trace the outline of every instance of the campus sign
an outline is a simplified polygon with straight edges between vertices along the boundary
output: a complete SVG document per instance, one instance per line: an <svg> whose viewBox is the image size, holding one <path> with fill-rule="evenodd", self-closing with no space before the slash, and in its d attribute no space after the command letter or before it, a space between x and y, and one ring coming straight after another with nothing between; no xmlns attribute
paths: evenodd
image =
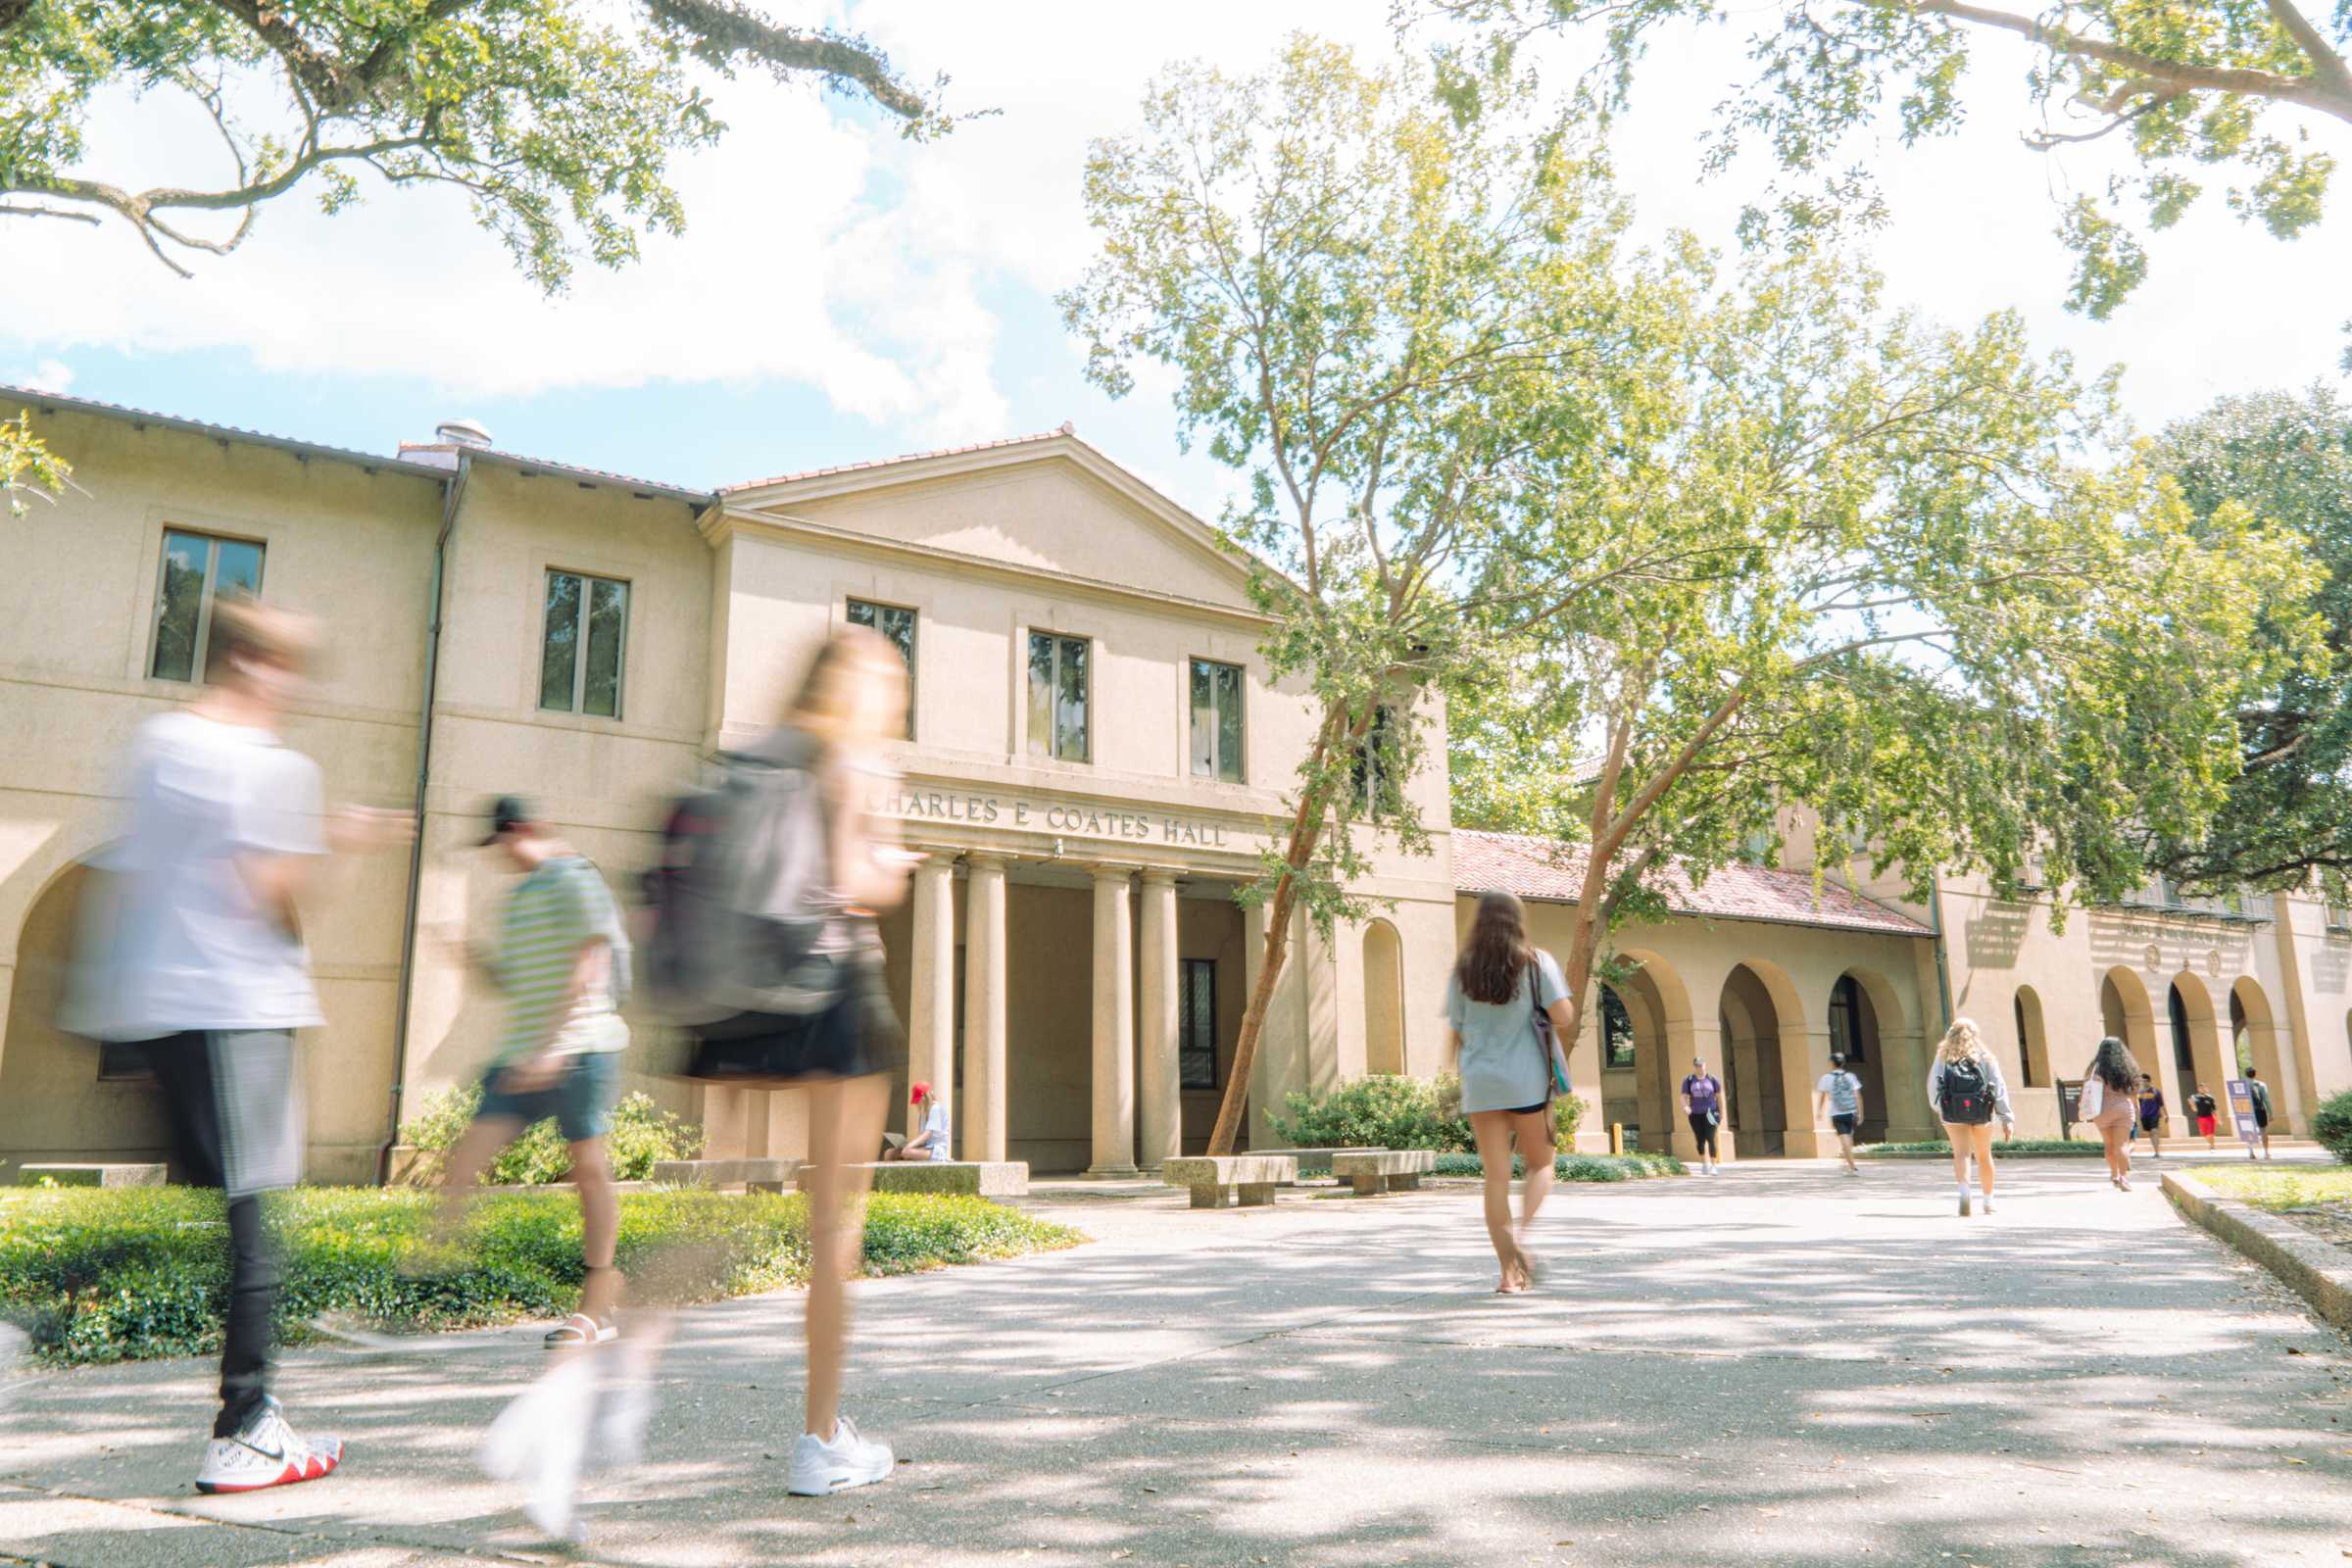
<svg viewBox="0 0 2352 1568"><path fill-rule="evenodd" d="M907 787L884 799L883 813L906 820L937 821L1089 839L1220 850L1242 850L1241 832L1202 818L1162 812L1106 809L1098 804L953 789L939 790Z"/></svg>
<svg viewBox="0 0 2352 1568"><path fill-rule="evenodd" d="M2231 1078L2226 1081L2226 1093L2237 1135L2246 1144L2250 1155L2261 1143L2261 1129L2256 1116L2254 1099L2249 1081L2242 1078Z"/></svg>

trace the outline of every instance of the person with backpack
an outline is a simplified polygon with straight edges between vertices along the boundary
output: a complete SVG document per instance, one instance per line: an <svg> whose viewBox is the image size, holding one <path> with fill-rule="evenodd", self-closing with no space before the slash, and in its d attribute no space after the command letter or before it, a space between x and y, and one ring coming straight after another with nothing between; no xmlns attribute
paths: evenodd
<svg viewBox="0 0 2352 1568"><path fill-rule="evenodd" d="M2272 1157L2269 1129L2272 1117L2272 1103L2267 1086L2261 1082L2256 1068L2248 1067L2245 1075L2261 1145L2261 1157L2267 1159Z"/></svg>
<svg viewBox="0 0 2352 1568"><path fill-rule="evenodd" d="M626 995L631 951L614 900L596 866L569 847L524 801L506 795L492 804L481 848L497 850L501 864L522 878L506 896L498 951L458 950L471 970L504 996L507 1015L495 1054L481 1079L478 1108L446 1162L436 1239L446 1240L472 1186L501 1151L531 1125L553 1116L570 1152L570 1176L582 1206L584 1281L579 1308L545 1337L549 1349L608 1343L616 1337L618 1199L606 1149L629 1031L618 1010Z"/></svg>
<svg viewBox="0 0 2352 1568"><path fill-rule="evenodd" d="M2140 1075L2136 1101L2138 1130L2150 1138L2152 1148L2151 1160L2161 1160L2161 1135L2167 1108L2161 1090L2151 1075L2144 1073Z"/></svg>
<svg viewBox="0 0 2352 1568"><path fill-rule="evenodd" d="M1859 1170L1854 1152L1856 1138L1862 1115L1863 1086L1860 1078L1845 1067L1846 1057L1841 1052L1831 1054L1832 1070L1817 1082L1814 1122L1817 1127L1826 1107L1838 1136L1845 1174L1858 1177Z"/></svg>
<svg viewBox="0 0 2352 1568"><path fill-rule="evenodd" d="M1971 1215L1968 1161L1975 1158L1981 1180L1983 1212L1992 1214L1995 1179L1991 1149L1991 1125L1997 1118L2006 1137L2013 1135L2015 1118L2004 1080L1997 1064L1972 1019L1956 1019L1936 1048L1927 1083L1928 1100L1944 1125L1953 1154L1959 1215Z"/></svg>
<svg viewBox="0 0 2352 1568"><path fill-rule="evenodd" d="M1702 1057L1694 1055L1691 1061L1691 1072L1681 1082L1681 1102L1697 1150L1703 1160L1703 1174L1719 1174L1718 1139L1723 1107L1723 1086L1720 1080L1708 1072Z"/></svg>
<svg viewBox="0 0 2352 1568"><path fill-rule="evenodd" d="M2216 1139L2218 1104L2216 1098L2201 1080L2189 1100L2196 1133L2206 1138L2209 1152L2216 1152Z"/></svg>
<svg viewBox="0 0 2352 1568"><path fill-rule="evenodd" d="M2137 1086L2145 1079L2124 1042L2111 1036L2101 1039L2085 1071L2079 1110L2101 1134L2111 1183L2122 1191L2131 1191L2129 1137L2138 1115Z"/></svg>
<svg viewBox="0 0 2352 1568"><path fill-rule="evenodd" d="M780 726L723 760L723 783L673 808L660 865L649 877L648 985L666 1011L693 1020L694 1050L687 1076L709 1083L802 1091L807 1097L810 1274L804 1314L808 1366L803 1430L791 1446L786 1483L790 1494L814 1496L886 1480L896 1463L889 1445L866 1438L840 1408L849 1313L845 1282L861 1263L864 1180L850 1173L879 1148L890 1099L884 1032L898 1027L881 979L882 951L874 915L903 902L913 857L896 845L896 820L880 810L896 780L882 760L884 746L905 733L907 674L897 648L870 628L840 627L814 653Z"/></svg>
<svg viewBox="0 0 2352 1568"><path fill-rule="evenodd" d="M270 1389L272 1323L280 1275L260 1200L300 1182L306 1142L296 1035L324 1023L300 919L336 856L389 850L414 841L413 814L352 808L326 812L319 765L282 742L277 728L302 693L318 638L311 619L250 598L223 595L215 605L204 687L188 705L146 717L132 737L121 792L127 806L124 832L96 867L62 1027L98 1040L136 1043L159 1086L180 1179L223 1191L225 1270L219 1409L194 1484L204 1494L243 1493L319 1479L337 1469L344 1452L340 1439L293 1430Z"/></svg>
<svg viewBox="0 0 2352 1568"><path fill-rule="evenodd" d="M1532 1289L1542 1272L1528 1246L1529 1233L1554 1180L1553 1096L1566 1088L1567 988L1557 961L1535 947L1527 935L1523 906L1515 895L1498 891L1482 895L1467 938L1447 978L1444 1002L1449 1048L1459 1074L1462 1112L1467 1116L1482 1163L1485 1223L1500 1268L1496 1294L1515 1294ZM1511 1222L1510 1194L1514 1151L1526 1169L1518 1226Z"/></svg>

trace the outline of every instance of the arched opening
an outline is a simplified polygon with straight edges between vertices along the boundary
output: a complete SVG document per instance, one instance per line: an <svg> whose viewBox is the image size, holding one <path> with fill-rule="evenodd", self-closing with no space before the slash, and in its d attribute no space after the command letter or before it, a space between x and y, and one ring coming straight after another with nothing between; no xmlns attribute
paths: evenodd
<svg viewBox="0 0 2352 1568"><path fill-rule="evenodd" d="M1801 1018L1786 976L1768 966L1743 961L1728 975L1718 1004L1727 1091L1732 1103L1731 1123L1743 1154L1781 1155L1788 1152L1791 1105L1798 1116L1809 1120L1811 1080L1807 1076ZM1792 1069L1799 1081L1790 1084Z"/></svg>
<svg viewBox="0 0 2352 1568"><path fill-rule="evenodd" d="M2184 1096L2201 1082L2219 1102L2225 1095L2224 1084L2231 1074L2224 1058L2224 1049L2215 1003L2203 981L2185 969L2173 979L2167 1003L2174 1033L2173 1057Z"/></svg>
<svg viewBox="0 0 2352 1568"><path fill-rule="evenodd" d="M2257 981L2247 976L2236 981L2231 990L2230 1009L2239 1057L2244 1066L2251 1068L2267 1086L2273 1108L2274 1131L2286 1132L2292 1120L2289 1107L2300 1105L2299 1086L2293 1081L2289 1056L2265 992Z"/></svg>
<svg viewBox="0 0 2352 1568"><path fill-rule="evenodd" d="M1854 972L1846 972L1834 983L1827 1010L1831 1052L1844 1056L1847 1069L1863 1081L1863 1117L1858 1134L1861 1142L1884 1142L1887 1122L1886 1072L1878 1014L1868 991Z"/></svg>
<svg viewBox="0 0 2352 1568"><path fill-rule="evenodd" d="M2050 1087L2054 1081L2049 1060L2040 1000L2031 985L2020 985L2013 1000L2014 1024L2019 1054L2021 1084L2030 1088Z"/></svg>
<svg viewBox="0 0 2352 1568"><path fill-rule="evenodd" d="M1628 1146L1658 1152L1692 1152L1688 1127L1679 1110L1679 1083L1691 1051L1691 1021L1687 988L1673 967L1654 954L1621 950L1617 956L1625 967L1608 989L1617 999L1631 1040L1621 1043L1615 1058L1624 1063L1612 1091L1604 1043L1604 1101L1615 1095L1627 1102L1618 1117L1627 1128ZM1608 1022L1604 1014L1604 1042Z"/></svg>
<svg viewBox="0 0 2352 1568"><path fill-rule="evenodd" d="M1385 919L1373 919L1366 927L1363 943L1363 991L1365 1014L1366 1071L1375 1074L1401 1074L1405 1072L1402 947L1395 926Z"/></svg>
<svg viewBox="0 0 2352 1568"><path fill-rule="evenodd" d="M19 934L17 969L0 1053L0 1159L11 1165L48 1160L158 1160L166 1157L169 1136L160 1100L134 1049L101 1047L56 1028L80 903L93 873L77 863L59 874L31 905Z"/></svg>
<svg viewBox="0 0 2352 1568"><path fill-rule="evenodd" d="M2143 1070L2161 1081L2161 1062L2155 1049L2153 1013L2148 992L2136 973L2120 965L2103 976L2100 993L2103 1033L2123 1040Z"/></svg>

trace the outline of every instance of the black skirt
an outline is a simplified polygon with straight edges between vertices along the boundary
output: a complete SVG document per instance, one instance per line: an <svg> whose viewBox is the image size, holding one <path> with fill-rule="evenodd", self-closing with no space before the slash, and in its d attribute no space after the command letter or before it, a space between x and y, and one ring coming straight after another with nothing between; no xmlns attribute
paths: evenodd
<svg viewBox="0 0 2352 1568"><path fill-rule="evenodd" d="M695 1028L695 1045L684 1076L700 1082L747 1087L775 1087L812 1080L854 1078L885 1070L888 1052L900 1029L880 962L852 960L843 990L829 1003L815 1011L796 1014L743 1012Z"/></svg>

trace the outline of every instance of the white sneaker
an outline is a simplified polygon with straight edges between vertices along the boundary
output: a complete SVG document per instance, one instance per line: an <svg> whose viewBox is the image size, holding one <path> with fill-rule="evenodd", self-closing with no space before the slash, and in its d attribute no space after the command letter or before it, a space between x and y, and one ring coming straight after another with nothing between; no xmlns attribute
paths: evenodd
<svg viewBox="0 0 2352 1568"><path fill-rule="evenodd" d="M243 1493L318 1479L332 1472L339 1464L343 1442L335 1437L301 1439L288 1425L274 1396L267 1396L233 1436L211 1440L196 1481L197 1491L208 1494Z"/></svg>
<svg viewBox="0 0 2352 1568"><path fill-rule="evenodd" d="M1988 1194L1983 1197L1981 1200L1981 1209L1984 1214L1989 1215L1995 1212L1993 1197Z"/></svg>
<svg viewBox="0 0 2352 1568"><path fill-rule="evenodd" d="M848 1416L839 1416L834 1439L829 1443L808 1433L797 1438L791 1453L787 1490L794 1495L819 1495L882 1481L890 1475L896 1459L887 1444L862 1439Z"/></svg>

